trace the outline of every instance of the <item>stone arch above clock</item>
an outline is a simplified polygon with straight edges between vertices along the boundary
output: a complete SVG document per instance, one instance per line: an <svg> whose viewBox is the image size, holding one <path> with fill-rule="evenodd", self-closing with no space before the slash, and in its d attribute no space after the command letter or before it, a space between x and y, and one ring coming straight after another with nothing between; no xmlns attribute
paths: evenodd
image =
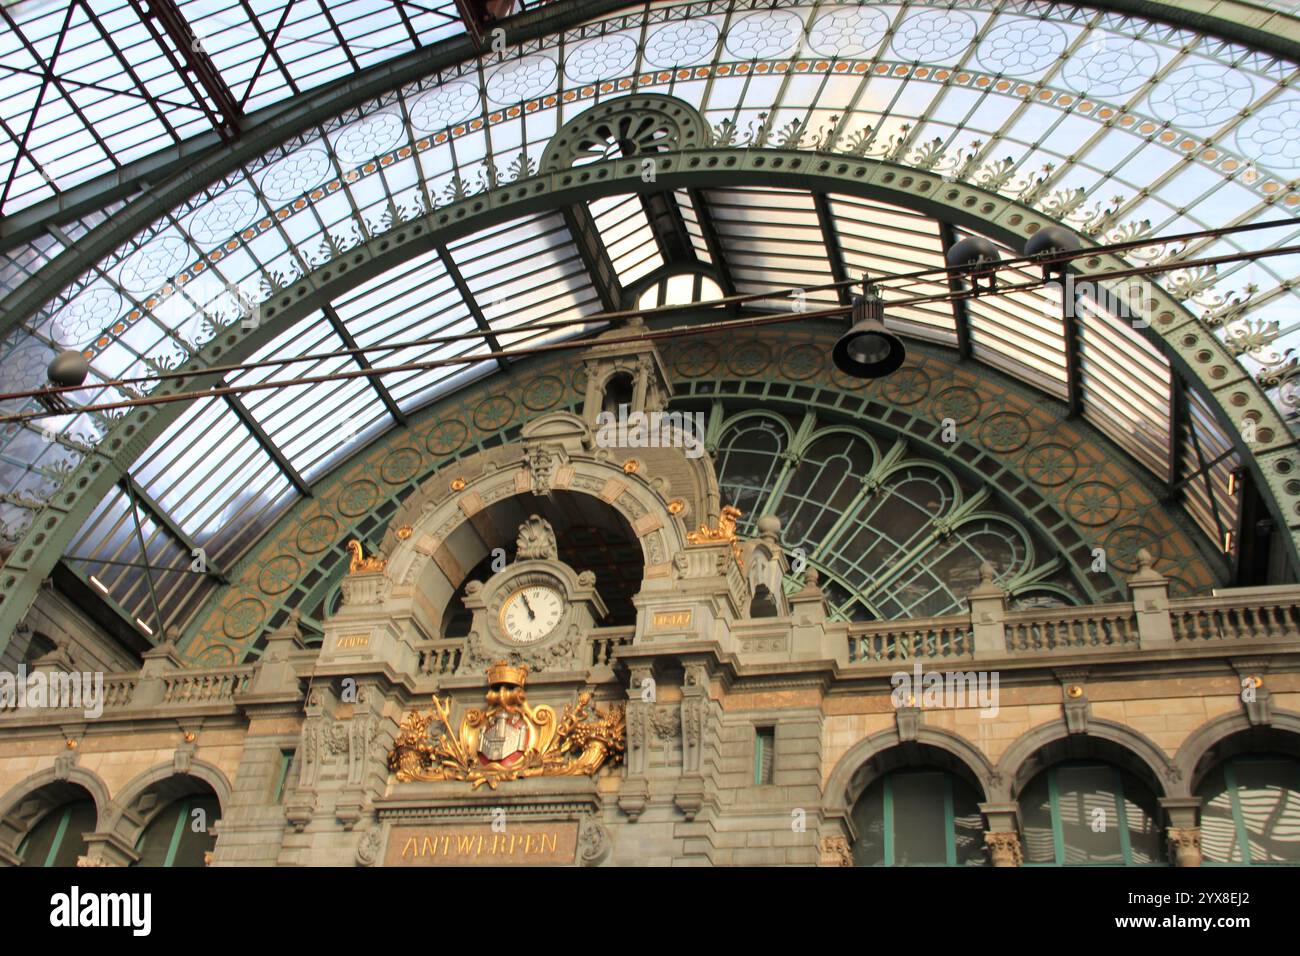
<svg viewBox="0 0 1300 956"><path fill-rule="evenodd" d="M381 549L388 556L381 593L375 595L404 630L423 638L438 636L442 610L470 571L490 552L472 522L494 503L528 494L545 497L557 492L590 496L611 507L626 520L642 551L645 569L642 590L673 587L674 557L685 548L688 525L716 521L717 481L708 456L690 460L677 448L598 448L591 428L575 414L554 412L527 424L518 442L475 455L431 477L394 516Z"/></svg>

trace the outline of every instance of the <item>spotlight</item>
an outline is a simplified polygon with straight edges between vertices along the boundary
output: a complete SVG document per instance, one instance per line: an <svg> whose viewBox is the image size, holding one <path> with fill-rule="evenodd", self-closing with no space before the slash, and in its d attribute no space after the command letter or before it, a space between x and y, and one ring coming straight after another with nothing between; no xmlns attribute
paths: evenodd
<svg viewBox="0 0 1300 956"><path fill-rule="evenodd" d="M1049 225L1038 230L1025 242L1024 255L1028 258L1039 258L1076 252L1082 247L1075 234L1059 226ZM1064 281L1067 265L1063 262L1057 263L1046 263L1042 266L1044 280L1049 281L1055 277L1057 281Z"/></svg>
<svg viewBox="0 0 1300 956"><path fill-rule="evenodd" d="M47 372L49 383L56 387L74 387L82 385L86 380L89 369L88 362L80 351L68 349L60 352L49 364Z"/></svg>
<svg viewBox="0 0 1300 956"><path fill-rule="evenodd" d="M68 349L60 352L50 363L47 370L47 378L50 386L58 388L80 386L85 382L89 369L88 362L82 353L76 350ZM76 410L61 393L44 392L36 396L36 401L49 411L58 414L70 414Z"/></svg>
<svg viewBox="0 0 1300 956"><path fill-rule="evenodd" d="M901 340L884 327L884 305L874 287L864 281L864 294L853 298L853 325L836 343L832 355L835 366L847 375L857 378L879 378L896 371L903 363L906 352Z"/></svg>
<svg viewBox="0 0 1300 956"><path fill-rule="evenodd" d="M959 275L976 272L995 264L1001 259L996 245L985 237L970 236L961 240L948 249L945 257L947 266ZM987 277L986 291L994 291L996 286L996 276L991 272ZM982 290L976 278L970 280L972 293L979 294Z"/></svg>

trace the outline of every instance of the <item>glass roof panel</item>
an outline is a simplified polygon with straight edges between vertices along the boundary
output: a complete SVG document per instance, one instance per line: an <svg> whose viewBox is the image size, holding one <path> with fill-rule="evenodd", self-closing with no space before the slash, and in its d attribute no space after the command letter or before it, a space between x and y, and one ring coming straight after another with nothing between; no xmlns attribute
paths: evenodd
<svg viewBox="0 0 1300 956"><path fill-rule="evenodd" d="M303 479L310 483L332 464L360 447L359 437L373 430L382 430L393 423L380 398L365 378L358 378L250 392L238 396L240 401ZM346 346L321 312L314 312L250 357L250 363L302 355L339 352ZM349 355L250 370L228 377L228 385L239 385L300 379L359 370L355 359Z"/></svg>
<svg viewBox="0 0 1300 956"><path fill-rule="evenodd" d="M621 285L628 286L663 265L664 261L640 197L634 194L597 199L586 204L598 229Z"/></svg>
<svg viewBox="0 0 1300 956"><path fill-rule="evenodd" d="M379 345L400 346L391 349L367 351L367 358L372 366L383 367L428 362L489 350L480 329L460 295L438 252L411 260L368 281L335 303L336 311L360 348L371 349ZM497 366L491 362L470 366L455 366L382 375L381 382L404 412L425 404L466 378L490 372ZM464 336L461 342L416 344L422 339Z"/></svg>
<svg viewBox="0 0 1300 956"><path fill-rule="evenodd" d="M1076 299L1079 325L1081 382L1083 386L1085 417L1156 474L1163 477L1168 474L1171 375L1167 361L1126 321L1117 315L1114 302L1098 292L1095 296L1082 291Z"/></svg>
<svg viewBox="0 0 1300 956"><path fill-rule="evenodd" d="M944 251L939 224L929 216L892 205L838 194L830 197L830 207L847 275L854 280L865 275L873 279L944 267ZM951 344L956 338L952 304L946 302L931 302L909 305L897 300L947 294L947 281L926 277L888 284L886 319L890 327Z"/></svg>
<svg viewBox="0 0 1300 956"><path fill-rule="evenodd" d="M1068 396L1065 332L1062 316L1062 292L1059 285L1050 285L1041 289L1017 290L967 298L957 308L964 308L969 319L972 355L1062 398ZM1007 266L999 273L999 285L1008 286L1034 282L1041 278L1040 270ZM1001 243L996 243L1003 259L1016 259L1019 254ZM969 234L957 229L954 237L959 240Z"/></svg>
<svg viewBox="0 0 1300 956"><path fill-rule="evenodd" d="M776 291L774 308L790 308L799 304L786 290L801 290L804 301L829 305L840 300L834 289L812 289L834 281L819 219L811 195L796 190L739 188L735 189L710 189L703 194L739 292L750 294Z"/></svg>
<svg viewBox="0 0 1300 956"><path fill-rule="evenodd" d="M754 149L795 145L915 166L1016 199L1100 242L1272 217L1299 207L1300 153L1288 131L1300 127L1296 66L1192 31L1092 9L1055 5L1025 10L974 0L956 10L907 1L884 6L803 5L777 9L658 2L613 13L600 24L453 67L333 119L258 159L168 214L70 285L0 349L6 381L39 380L52 349L74 344L92 354L92 382L177 364L281 285L419 212L535 172L556 126L599 101L641 90L676 96L700 108L716 142ZM0 137L0 212L16 210L145 152L213 127L127 0L84 4L7 4L0 16L24 28L0 31L0 119L32 135ZM545 332L528 324L598 312L600 298L560 215L542 214L480 232L403 266L353 292L336 305L342 322L361 345L393 345L370 360L394 364L555 339L589 330L591 323ZM331 5L183 0L182 9L245 113L460 29L453 5L357 0ZM711 189L698 210L687 193L674 193L695 256L707 262L706 227L717 230L727 269L743 291L770 293L831 282L834 275L813 196L799 189ZM1162 278L1162 283L1213 326L1291 415L1297 402L1283 366L1288 349L1300 348L1300 322L1293 319L1300 256ZM1160 475L1168 457L1169 370L1125 322L1085 304L1081 323L1084 403L1089 418ZM1058 304L1048 294L1021 293L967 303L974 354L1061 397L1065 372ZM928 216L836 195L828 201L846 272L886 275L940 262L940 228ZM228 554L295 493L283 474L248 500L198 506L172 489L190 463L166 444L193 438L171 428L142 463L178 524L213 535L211 513L229 511ZM362 419L364 438L387 422L381 386L404 411L497 366L479 363L349 382L347 388L296 387L309 403ZM320 475L350 446L311 442L312 422L290 421L281 404L248 397L254 420L283 437L287 461L306 475ZM603 238L629 279L655 261L632 203L594 200ZM57 453L13 432L0 436L2 473L11 487L52 488L45 464ZM226 403L202 403L203 423L253 475L271 459ZM889 307L889 321L906 333L955 344L953 307L944 303ZM0 257L0 292L17 287L67 244L43 239ZM1291 228L1162 251L1186 257L1300 240ZM317 319L277 343L286 352L342 341ZM198 450L203 479L228 488L231 478ZM66 18L69 29L43 99L41 83ZM95 223L90 217L63 227L73 244ZM407 345L413 338L464 334L454 343ZM838 300L829 290L807 295L816 303ZM75 425L93 437L100 423Z"/></svg>
<svg viewBox="0 0 1300 956"><path fill-rule="evenodd" d="M20 0L5 4L0 15L0 117L7 135L0 144L0 213L12 213L160 149L213 129L225 117L199 85L181 74L185 54L159 23L140 19L141 5L125 0ZM298 0L269 0L250 4L233 0L178 0L179 11L242 115L406 52L464 33L454 1L416 3L405 0L344 0L326 5Z"/></svg>
<svg viewBox="0 0 1300 956"><path fill-rule="evenodd" d="M599 296L562 218L557 212L512 222L496 228L484 230L449 245L451 256L501 347L510 348L570 337L595 326L580 324L560 329L529 329L539 324L600 312Z"/></svg>
<svg viewBox="0 0 1300 956"><path fill-rule="evenodd" d="M297 495L270 455L222 399L202 399L185 410L133 469L137 482L207 554L209 560L218 565L228 565Z"/></svg>

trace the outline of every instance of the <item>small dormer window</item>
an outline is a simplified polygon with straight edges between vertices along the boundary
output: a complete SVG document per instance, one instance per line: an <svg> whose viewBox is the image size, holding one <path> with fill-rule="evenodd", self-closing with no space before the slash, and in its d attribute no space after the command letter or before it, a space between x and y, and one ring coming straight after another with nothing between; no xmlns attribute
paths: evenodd
<svg viewBox="0 0 1300 956"><path fill-rule="evenodd" d="M635 383L632 374L625 372L619 372L611 377L605 385L604 396L602 403L602 411L617 415L620 406L631 406L633 403Z"/></svg>

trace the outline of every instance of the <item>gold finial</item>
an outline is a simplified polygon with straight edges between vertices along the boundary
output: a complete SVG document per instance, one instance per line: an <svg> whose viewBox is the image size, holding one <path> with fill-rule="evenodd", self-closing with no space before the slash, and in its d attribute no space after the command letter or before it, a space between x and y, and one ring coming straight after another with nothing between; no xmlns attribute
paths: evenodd
<svg viewBox="0 0 1300 956"><path fill-rule="evenodd" d="M410 538L413 532L413 528L409 525L403 525L397 529L395 533L396 537L399 541L404 541Z"/></svg>
<svg viewBox="0 0 1300 956"><path fill-rule="evenodd" d="M519 686L524 686L530 669L527 665L512 666L506 660L500 660L489 666L487 670L488 686L503 684Z"/></svg>
<svg viewBox="0 0 1300 956"><path fill-rule="evenodd" d="M685 501L679 498L669 502L667 506L668 513L675 515L681 513L685 507Z"/></svg>
<svg viewBox="0 0 1300 956"><path fill-rule="evenodd" d="M465 479L461 477L456 477L450 483L450 487L453 492L458 492L462 490L466 487L466 483Z"/></svg>
<svg viewBox="0 0 1300 956"><path fill-rule="evenodd" d="M354 538L347 543L347 549L351 555L349 573L360 573L381 572L386 568L386 560L378 555L367 557L364 554L361 542Z"/></svg>
<svg viewBox="0 0 1300 956"><path fill-rule="evenodd" d="M625 473L630 474L636 473L640 467L640 463L635 459L628 459L623 465L623 469Z"/></svg>

